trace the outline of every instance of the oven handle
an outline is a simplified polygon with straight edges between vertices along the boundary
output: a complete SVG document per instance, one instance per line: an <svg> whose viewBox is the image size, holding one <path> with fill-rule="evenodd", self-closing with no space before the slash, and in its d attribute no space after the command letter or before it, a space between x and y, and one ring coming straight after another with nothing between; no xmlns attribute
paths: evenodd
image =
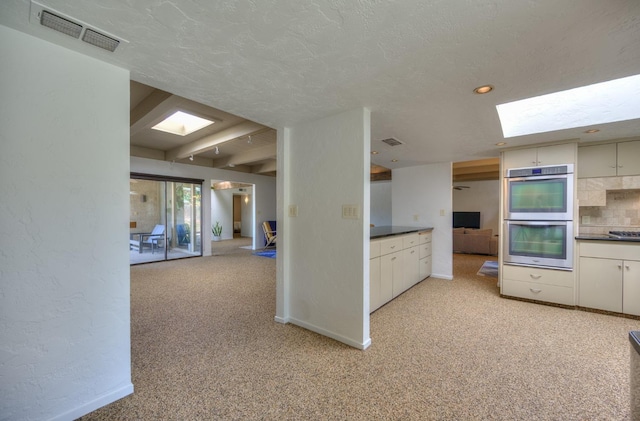
<svg viewBox="0 0 640 421"><path fill-rule="evenodd" d="M559 225L566 226L570 221L557 221L553 220L545 221L532 221L512 220L508 220L504 222L506 222L507 226L512 225L521 225L542 226Z"/></svg>
<svg viewBox="0 0 640 421"><path fill-rule="evenodd" d="M559 179L563 178L564 179L568 178L571 174L558 174L556 175L533 176L523 177L506 177L504 178L508 181L522 181L526 182L529 181L544 180L555 179Z"/></svg>

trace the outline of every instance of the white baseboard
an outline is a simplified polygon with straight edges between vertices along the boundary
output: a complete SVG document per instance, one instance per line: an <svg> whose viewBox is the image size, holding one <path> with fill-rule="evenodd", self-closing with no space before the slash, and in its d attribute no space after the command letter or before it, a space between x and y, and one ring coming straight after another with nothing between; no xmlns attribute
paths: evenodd
<svg viewBox="0 0 640 421"><path fill-rule="evenodd" d="M289 323L289 319L285 317L285 318L277 316L276 317L275 315L274 320L279 323L285 324Z"/></svg>
<svg viewBox="0 0 640 421"><path fill-rule="evenodd" d="M74 420L107 405L133 393L134 387L132 383L128 383L128 384L101 396L80 406L50 419L50 421L63 421Z"/></svg>
<svg viewBox="0 0 640 421"><path fill-rule="evenodd" d="M449 280L453 280L453 276L451 275L433 274L432 273L431 277L440 279Z"/></svg>
<svg viewBox="0 0 640 421"><path fill-rule="evenodd" d="M289 322L304 328L336 340L358 349L364 350L364 349L368 348L371 343L371 339L369 338L363 343L358 342L331 331L327 330L306 322L293 318L289 318Z"/></svg>

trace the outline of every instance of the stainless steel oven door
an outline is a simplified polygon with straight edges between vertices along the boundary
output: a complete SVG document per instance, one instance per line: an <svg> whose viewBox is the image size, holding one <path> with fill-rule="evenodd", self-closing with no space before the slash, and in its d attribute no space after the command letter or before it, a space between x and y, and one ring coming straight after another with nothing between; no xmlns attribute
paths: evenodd
<svg viewBox="0 0 640 421"><path fill-rule="evenodd" d="M507 220L573 220L573 206L574 184L573 174L565 174L561 175L539 176L505 178L505 210L504 215Z"/></svg>
<svg viewBox="0 0 640 421"><path fill-rule="evenodd" d="M505 239L503 243L503 262L507 264L556 268L569 270L573 268L573 250L574 238L572 221L505 221L504 231Z"/></svg>

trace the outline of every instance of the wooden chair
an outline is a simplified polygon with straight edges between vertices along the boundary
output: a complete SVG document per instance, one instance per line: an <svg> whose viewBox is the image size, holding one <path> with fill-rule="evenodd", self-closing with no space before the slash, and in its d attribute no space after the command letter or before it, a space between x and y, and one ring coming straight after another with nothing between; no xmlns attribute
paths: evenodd
<svg viewBox="0 0 640 421"><path fill-rule="evenodd" d="M266 248L271 246L275 247L276 245L277 234L275 228L276 227L272 228L270 221L264 221L262 225L263 230L265 238L265 244L264 248L267 249Z"/></svg>

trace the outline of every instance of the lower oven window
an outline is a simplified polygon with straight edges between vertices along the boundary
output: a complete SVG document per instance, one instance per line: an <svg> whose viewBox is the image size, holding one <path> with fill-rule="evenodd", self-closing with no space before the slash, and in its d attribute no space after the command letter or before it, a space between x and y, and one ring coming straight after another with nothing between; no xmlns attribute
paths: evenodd
<svg viewBox="0 0 640 421"><path fill-rule="evenodd" d="M566 225L528 225L510 224L509 231L509 254L513 256L521 256L560 259L567 259L567 229Z"/></svg>

